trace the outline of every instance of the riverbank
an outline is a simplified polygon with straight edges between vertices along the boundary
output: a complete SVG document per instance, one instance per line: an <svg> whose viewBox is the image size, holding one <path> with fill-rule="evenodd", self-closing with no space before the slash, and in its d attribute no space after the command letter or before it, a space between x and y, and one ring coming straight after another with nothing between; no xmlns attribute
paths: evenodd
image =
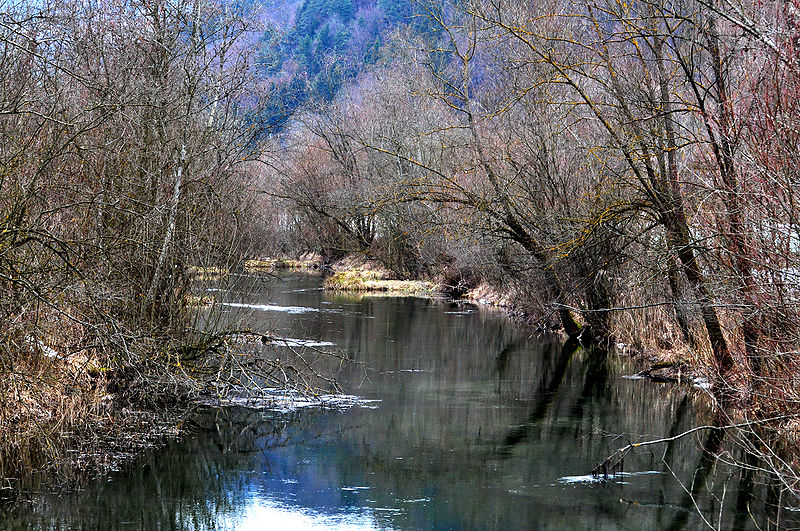
<svg viewBox="0 0 800 531"><path fill-rule="evenodd" d="M125 393L146 382L146 376L103 370L103 364L88 358L63 357L43 345L30 345L26 356L35 362L20 371L40 381L61 382L31 403L28 418L19 420L17 431L5 430L16 435L16 453L7 453L6 464L18 463L21 468L50 470L57 479L68 483L74 479L108 472L117 468L123 462L170 439L182 437L181 415L192 402L192 396L176 387L172 394L174 402L140 409L122 399ZM391 295L438 296L443 290L442 284L429 281L404 281L388 278L388 272L373 263L344 261L333 265L329 279L338 277L349 281L354 293L379 293ZM689 364L668 365L663 358L653 359L642 350L625 345L620 350L624 355L631 356L642 368L640 375L658 381L673 379L696 387ZM484 306L498 307L509 313L513 312L513 298L484 285L467 293L463 299ZM278 340L270 336L249 337L248 350ZM164 425L158 424L157 410L171 415ZM7 469L2 478L20 478L22 474ZM322 266L307 266L303 272L318 274ZM216 349L221 342L198 345L209 350ZM274 262L259 261L259 265L275 270ZM9 488L19 491L19 481L10 479ZM14 384L19 388L24 388L24 380L20 379ZM176 382L182 377L180 372L175 372ZM664 364L645 373L653 365ZM87 447L87 452L74 452Z"/></svg>
<svg viewBox="0 0 800 531"><path fill-rule="evenodd" d="M101 371L89 358L60 356L53 348L38 346L19 350L14 371L4 375L0 403L0 510L26 501L27 493L47 488L78 485L88 478L118 470L126 462L181 435L182 420L188 409L188 403L172 395L169 407L139 406L125 401L121 381L107 371Z"/></svg>
<svg viewBox="0 0 800 531"><path fill-rule="evenodd" d="M303 270L311 272L324 271L326 276L323 286L326 290L368 294L378 294L447 297L484 307L495 308L512 318L527 323L533 328L549 334L558 333L566 340L567 336L560 330L552 327L550 320L534 315L529 307L530 303L524 300L525 293L513 288L499 288L469 272L461 274L461 278L470 278L470 282L447 280L444 273L432 278L398 280L379 263L355 256L349 256L323 267L320 257L310 257L313 267L304 266ZM701 362L703 358L681 343L678 331L668 326L669 316L657 307L647 319L660 319L658 327L638 327L633 324L638 322L635 315L618 315L612 322L613 329L609 337L600 338L600 343L619 355L630 358L641 368L635 376L659 383L672 383L707 390L712 379L708 366ZM310 255L306 255L301 263L308 263ZM591 342L594 338L585 337L581 340ZM586 324L577 316L581 325Z"/></svg>

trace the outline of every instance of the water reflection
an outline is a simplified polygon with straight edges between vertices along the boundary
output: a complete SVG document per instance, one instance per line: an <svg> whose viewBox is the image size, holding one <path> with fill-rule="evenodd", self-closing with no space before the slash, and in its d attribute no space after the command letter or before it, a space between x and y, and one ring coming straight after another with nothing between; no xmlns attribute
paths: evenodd
<svg viewBox="0 0 800 531"><path fill-rule="evenodd" d="M355 297L320 293L317 279L300 278L272 289L243 287L229 294L229 304L314 309L302 312L259 311L247 313L244 306L225 308L253 326L302 343L334 345L369 369L342 366L337 376L348 392L381 401L377 409L355 408L345 412L259 413L240 408L204 409L195 415L188 439L145 457L112 479L88 485L82 493L43 495L28 513L18 515L10 527L45 529L257 529L267 526L289 529L340 528L357 529L692 529L704 526L702 514L715 526L735 530L766 522L772 489L760 483L756 472L743 473L713 459L726 443L721 431L709 431L702 440L685 439L631 454L626 460L626 474L604 483L587 476L593 465L630 440L677 434L707 420L681 388L621 378L632 370L605 352L531 338L529 331L492 312L471 311L437 300Z"/></svg>
<svg viewBox="0 0 800 531"><path fill-rule="evenodd" d="M531 412L527 422L511 430L505 437L502 445L498 450L498 454L505 456L510 456L514 447L526 440L530 431L546 416L549 406L557 396L557 392L562 384L570 362L574 354L580 346L577 341L568 341L561 347L557 365L552 374L542 379L537 392L539 396Z"/></svg>

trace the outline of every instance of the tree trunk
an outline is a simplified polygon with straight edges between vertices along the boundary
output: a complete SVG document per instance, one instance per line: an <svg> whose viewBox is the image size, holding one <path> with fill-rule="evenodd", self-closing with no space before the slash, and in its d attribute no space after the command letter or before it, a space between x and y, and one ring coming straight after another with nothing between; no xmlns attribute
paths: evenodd
<svg viewBox="0 0 800 531"><path fill-rule="evenodd" d="M170 204L170 210L166 229L156 265L153 274L150 286L146 295L144 309L153 318L155 314L154 307L156 293L160 288L164 269L175 232L179 204L181 196L184 173L184 169L186 161L186 143L182 143L179 161L175 174L175 182L172 196Z"/></svg>
<svg viewBox="0 0 800 531"><path fill-rule="evenodd" d="M667 275L672 295L673 307L678 324L685 341L692 349L696 349L697 345L692 331L686 305L684 299L684 291L681 287L679 272L679 266L676 262L677 258L670 255L667 270Z"/></svg>
<svg viewBox="0 0 800 531"><path fill-rule="evenodd" d="M694 250L691 244L691 239L689 230L683 210L682 205L677 205L674 210L665 214L663 223L667 229L670 246L677 254L687 279L694 292L701 310L701 315L706 328L719 374L723 377L733 366L733 359L719 321L718 316L713 304L713 300L704 277L697 262Z"/></svg>
<svg viewBox="0 0 800 531"><path fill-rule="evenodd" d="M724 188L722 196L728 223L727 245L733 267L737 275L745 306L741 329L747 358L756 378L761 374L761 361L757 348L760 335L760 326L754 313L757 308L755 297L751 262L748 258L748 246L746 229L743 217L743 205L734 158L734 150L730 140L735 136L733 103L730 98L721 57L715 19L712 14L709 21L709 48L717 87L719 131L715 143L713 131L708 122L709 116L705 116L708 132L713 143L715 156Z"/></svg>
<svg viewBox="0 0 800 531"><path fill-rule="evenodd" d="M471 101L467 91L466 101L468 124L481 165L486 173L492 187L497 195L503 210L503 218L509 234L518 243L536 259L540 266L549 289L555 297L555 305L564 331L571 337L577 336L581 332L581 327L576 321L571 312L565 305L567 298L561 283L552 268L547 265L549 261L546 252L524 227L515 214L510 200L507 194L500 185L499 180L485 154L481 140L475 124Z"/></svg>
<svg viewBox="0 0 800 531"><path fill-rule="evenodd" d="M659 76L660 102L664 117L664 125L666 140L667 162L667 183L659 182L658 187L667 201L659 206L668 208L661 213L662 221L667 231L670 246L677 255L684 270L687 279L694 292L700 306L702 318L706 328L718 369L721 375L727 373L733 366L733 359L724 336L713 301L691 245L691 235L685 213L678 175L676 155L677 149L674 130L672 105L669 90L667 74L662 51L663 39L655 36L653 49L655 53Z"/></svg>

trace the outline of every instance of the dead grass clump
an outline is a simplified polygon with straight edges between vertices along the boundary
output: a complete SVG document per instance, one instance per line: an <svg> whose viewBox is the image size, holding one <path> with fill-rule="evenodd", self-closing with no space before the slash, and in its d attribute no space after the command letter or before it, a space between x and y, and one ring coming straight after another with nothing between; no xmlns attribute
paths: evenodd
<svg viewBox="0 0 800 531"><path fill-rule="evenodd" d="M14 352L4 349L3 358L6 363L0 376L0 476L8 482L15 482L37 470L59 468L59 464L65 461L64 441L77 431L84 430L108 417L110 406L107 391L102 384L76 363L58 357L37 345L19 349Z"/></svg>
<svg viewBox="0 0 800 531"><path fill-rule="evenodd" d="M249 273L269 273L283 271L294 271L313 272L319 270L322 262L320 257L315 255L303 255L299 259L279 258L274 258L252 259L244 262L244 269Z"/></svg>
<svg viewBox="0 0 800 531"><path fill-rule="evenodd" d="M365 270L361 269L350 269L336 272L325 280L324 287L328 289L347 291L368 291L367 282L372 282L383 279L383 273L378 271Z"/></svg>
<svg viewBox="0 0 800 531"><path fill-rule="evenodd" d="M434 284L429 282L416 280L399 280L386 278L387 272L378 270L352 269L337 272L325 280L324 285L325 289L342 291L363 292L380 292L410 294L431 294L438 292L438 287Z"/></svg>
<svg viewBox="0 0 800 531"><path fill-rule="evenodd" d="M58 312L42 312L20 315L13 328L0 335L0 491L9 493L38 489L40 483L69 483L90 475L114 469L124 459L153 444L153 437L163 436L154 419L141 423L142 415L157 417L156 413L142 413L133 410L160 405L171 396L171 404L190 393L188 379L169 375L163 365L145 359L136 370L130 362L135 358L124 359L118 355L112 359L99 353L98 342L79 324L59 317Z"/></svg>
<svg viewBox="0 0 800 531"><path fill-rule="evenodd" d="M225 278L229 275L229 270L225 268L210 266L212 267L204 267L197 266L189 268L188 272L192 279L198 281L219 281Z"/></svg>

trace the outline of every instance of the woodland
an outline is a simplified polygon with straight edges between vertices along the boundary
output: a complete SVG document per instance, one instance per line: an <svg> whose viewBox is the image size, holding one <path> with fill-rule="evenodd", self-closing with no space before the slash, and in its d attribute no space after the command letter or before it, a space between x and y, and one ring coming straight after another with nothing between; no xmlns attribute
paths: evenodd
<svg viewBox="0 0 800 531"><path fill-rule="evenodd" d="M798 488L800 371L800 220L800 3L796 0L560 0L553 2L494 0L44 0L37 2L0 0L0 447L0 474L48 454L42 438L69 429L101 430L116 403L159 409L195 396L220 370L225 332L200 327L191 288L198 274L235 270L249 258L318 256L325 267L352 255L378 262L397 279L435 280L454 298L480 286L504 296L513 312L540 328L631 349L705 376L713 387L724 425L760 426L743 438L790 491Z"/></svg>

